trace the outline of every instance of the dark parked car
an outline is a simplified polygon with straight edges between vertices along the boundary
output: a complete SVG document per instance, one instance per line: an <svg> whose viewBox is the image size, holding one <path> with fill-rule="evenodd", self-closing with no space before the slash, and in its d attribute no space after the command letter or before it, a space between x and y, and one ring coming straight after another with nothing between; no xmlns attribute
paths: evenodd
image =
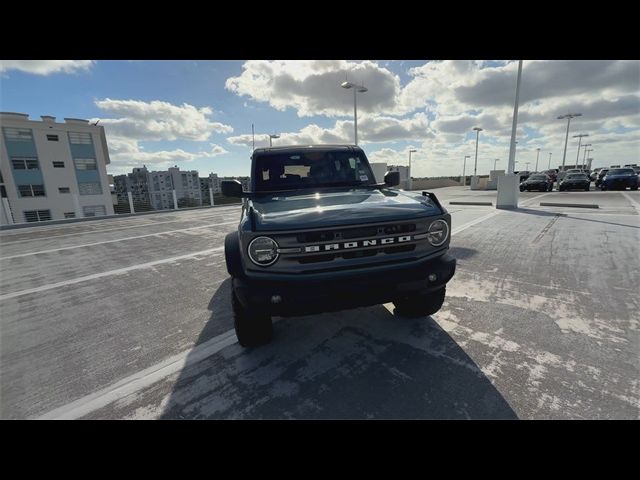
<svg viewBox="0 0 640 480"><path fill-rule="evenodd" d="M524 181L530 176L531 172L529 171L521 171L517 172L513 172L518 175L521 182Z"/></svg>
<svg viewBox="0 0 640 480"><path fill-rule="evenodd" d="M638 176L632 167L626 168L613 168L609 169L605 176L604 176L600 185L601 190L611 190L620 189L624 190L628 187L632 190L637 190L639 181Z"/></svg>
<svg viewBox="0 0 640 480"><path fill-rule="evenodd" d="M598 174L595 181L595 187L598 188L599 188L602 182L602 180L608 171L610 169L606 168L602 168L598 173Z"/></svg>
<svg viewBox="0 0 640 480"><path fill-rule="evenodd" d="M529 191L533 190L540 191L551 191L553 187L553 182L550 177L544 174L531 174L525 181L520 184L520 191Z"/></svg>
<svg viewBox="0 0 640 480"><path fill-rule="evenodd" d="M559 185L559 191L566 191L579 189L582 190L589 191L590 187L590 180L585 173L567 173L564 178Z"/></svg>
<svg viewBox="0 0 640 480"><path fill-rule="evenodd" d="M448 254L451 226L451 216L433 193L398 190L399 172L387 172L382 183L377 183L363 149L352 145L318 145L263 148L254 150L252 157L250 191L246 193L239 181L222 181L223 195L242 198L242 210L238 229L225 238L225 255L227 270L231 277L231 301L237 338L241 346L252 347L269 342L272 335L272 316L301 315L394 302L396 313L406 317L431 315L440 309L445 299L446 284L454 275L457 260Z"/></svg>

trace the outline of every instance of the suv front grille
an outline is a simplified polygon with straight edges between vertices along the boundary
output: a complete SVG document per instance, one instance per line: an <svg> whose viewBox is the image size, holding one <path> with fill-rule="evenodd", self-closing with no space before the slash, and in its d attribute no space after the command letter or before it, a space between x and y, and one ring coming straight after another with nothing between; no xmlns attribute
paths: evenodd
<svg viewBox="0 0 640 480"><path fill-rule="evenodd" d="M372 238L381 235L391 235L416 231L416 224L397 224L377 227L351 228L312 232L299 233L296 238L299 243L303 243L326 242L336 240L345 240L359 238Z"/></svg>

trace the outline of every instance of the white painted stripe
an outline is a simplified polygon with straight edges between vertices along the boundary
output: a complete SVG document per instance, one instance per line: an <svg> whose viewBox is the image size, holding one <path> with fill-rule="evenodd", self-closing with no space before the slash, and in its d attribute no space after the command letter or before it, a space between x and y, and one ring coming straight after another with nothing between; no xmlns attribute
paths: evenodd
<svg viewBox="0 0 640 480"><path fill-rule="evenodd" d="M201 255L206 255L224 250L224 246L205 250L183 255L154 261L99 273L75 278L55 283L48 284L33 288L10 293L0 296L0 302L6 300L25 295L49 290L65 286L84 282L108 276L120 274L135 270L148 268L154 266L179 260L192 258Z"/></svg>
<svg viewBox="0 0 640 480"><path fill-rule="evenodd" d="M73 402L53 410L37 418L41 420L70 419L77 419L120 399L137 392L189 366L199 362L211 356L237 341L237 337L232 329L192 349L173 356L157 364L128 377L106 388L81 398Z"/></svg>
<svg viewBox="0 0 640 480"><path fill-rule="evenodd" d="M635 209L639 211L640 213L640 203L635 200L632 196L625 192L621 192L623 196L629 200L631 202Z"/></svg>
<svg viewBox="0 0 640 480"><path fill-rule="evenodd" d="M222 225L237 224L237 220L234 221L203 225L199 226L154 233L129 237L118 239L108 240L86 244L63 247L26 253L3 257L0 257L0 261L3 260L26 257L28 256L49 253L65 250L68 250L105 244L118 242L163 235L173 233L205 228Z"/></svg>
<svg viewBox="0 0 640 480"><path fill-rule="evenodd" d="M179 371L188 366L199 362L218 352L237 341L234 330L230 330L194 348L171 357L155 365L130 376L104 389L88 395L68 404L55 409L37 418L39 419L77 419L106 406L120 399L133 394ZM458 227L457 231L461 231L484 220L502 212L502 209ZM534 197L528 201L533 201L539 197ZM385 308L389 308L390 304L385 304Z"/></svg>
<svg viewBox="0 0 640 480"><path fill-rule="evenodd" d="M190 219L181 219L157 222L153 222L114 228L100 229L70 233L58 235L53 235L30 239L23 239L10 241L6 241L3 239L23 234L34 233L34 230L28 229L20 230L19 232L8 235L4 234L0 235L0 245L8 245L14 243L23 243L40 241L64 237L91 234L97 234L105 232L116 231L134 228L138 228L147 227L169 223L184 222L203 220L208 220L217 216L205 217L207 218L202 217ZM226 219L223 216L222 219Z"/></svg>

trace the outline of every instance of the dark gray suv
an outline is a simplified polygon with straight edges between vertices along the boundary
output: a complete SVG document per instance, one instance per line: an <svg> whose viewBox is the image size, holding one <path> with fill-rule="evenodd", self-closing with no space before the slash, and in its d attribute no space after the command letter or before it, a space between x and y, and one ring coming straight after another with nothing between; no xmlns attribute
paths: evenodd
<svg viewBox="0 0 640 480"><path fill-rule="evenodd" d="M399 185L398 172L387 172L384 183L377 183L364 152L356 145L315 145L257 149L253 152L250 192L244 192L238 181L222 182L222 190L226 196L243 197L239 228L224 239L227 270L232 278L232 301L236 334L241 346L255 346L269 342L272 335L271 317L309 314L393 302L397 313L406 316L430 315L439 310L444 300L446 283L454 276L456 260L448 255L452 219L433 193L403 191L392 187Z"/></svg>

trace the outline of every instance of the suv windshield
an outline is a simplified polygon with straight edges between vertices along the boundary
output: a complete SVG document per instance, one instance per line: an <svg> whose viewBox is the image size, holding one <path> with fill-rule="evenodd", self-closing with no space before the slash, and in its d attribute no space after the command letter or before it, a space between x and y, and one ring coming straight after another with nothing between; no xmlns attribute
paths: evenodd
<svg viewBox="0 0 640 480"><path fill-rule="evenodd" d="M334 151L300 150L302 151L279 153L269 153L256 156L254 163L255 192L301 189L319 187L372 185L376 183L372 172L367 161L363 158L361 153L348 151Z"/></svg>
<svg viewBox="0 0 640 480"><path fill-rule="evenodd" d="M528 180L544 180L547 178L543 175L531 175Z"/></svg>
<svg viewBox="0 0 640 480"><path fill-rule="evenodd" d="M619 169L612 169L608 171L608 175L631 175L635 174L634 170L630 168L623 168Z"/></svg>

